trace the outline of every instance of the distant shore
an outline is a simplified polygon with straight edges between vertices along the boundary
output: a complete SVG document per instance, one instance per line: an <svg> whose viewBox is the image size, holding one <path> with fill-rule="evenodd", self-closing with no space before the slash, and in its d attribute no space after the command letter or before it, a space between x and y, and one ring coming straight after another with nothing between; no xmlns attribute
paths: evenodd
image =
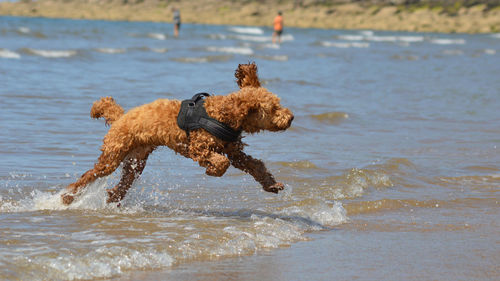
<svg viewBox="0 0 500 281"><path fill-rule="evenodd" d="M25 0L14 2L0 2L0 15L59 18L139 21L172 22L172 7L180 8L183 23L261 26L270 26L278 9L284 13L285 27L320 28L331 29L359 29L428 32L459 33L493 33L500 32L500 5L476 2L468 6L456 0L455 4L441 5L436 2L420 3L409 5L399 5L382 2L375 4L370 1L349 2L321 1L274 0L260 1L212 0L171 1L151 0L46 0L30 1Z"/></svg>

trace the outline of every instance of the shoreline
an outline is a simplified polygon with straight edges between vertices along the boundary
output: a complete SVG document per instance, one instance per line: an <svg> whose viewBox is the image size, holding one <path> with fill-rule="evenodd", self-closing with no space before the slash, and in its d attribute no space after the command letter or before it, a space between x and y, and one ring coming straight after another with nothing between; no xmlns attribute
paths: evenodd
<svg viewBox="0 0 500 281"><path fill-rule="evenodd" d="M133 1L107 1L93 0L83 1L39 0L34 2L29 1L17 2L0 2L0 15L14 16L100 20L161 22L172 22L172 10L173 6L181 10L182 23L254 26L271 26L272 21L278 10L283 11L286 27L359 30L363 29L393 31L454 33L493 33L500 32L500 6L489 7L485 4L477 4L469 7L461 6L451 8L444 6L415 5L409 6L382 4L345 3L326 5L297 5L295 1L267 1L265 5L254 1L209 0L205 1L182 1L176 2L152 0L138 1L134 3L127 3Z"/></svg>

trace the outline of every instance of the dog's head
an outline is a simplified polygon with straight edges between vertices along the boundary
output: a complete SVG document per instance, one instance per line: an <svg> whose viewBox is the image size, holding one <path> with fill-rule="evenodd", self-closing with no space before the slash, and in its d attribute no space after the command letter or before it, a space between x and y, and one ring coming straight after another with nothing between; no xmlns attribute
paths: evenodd
<svg viewBox="0 0 500 281"><path fill-rule="evenodd" d="M211 116L235 129L244 131L250 133L256 133L262 130L275 131L281 131L289 128L294 117L291 111L280 104L280 100L277 96L261 86L257 73L257 66L253 63L249 64L239 65L235 73L240 90L227 96L213 96L206 99L205 107L209 116Z"/></svg>
<svg viewBox="0 0 500 281"><path fill-rule="evenodd" d="M294 118L293 114L289 109L284 107L280 104L280 100L277 96L261 86L257 73L257 67L254 62L249 64L240 64L235 72L235 76L240 90L237 94L241 102L239 107L242 111L241 130L251 133L255 133L262 130L277 131L285 130L289 128Z"/></svg>

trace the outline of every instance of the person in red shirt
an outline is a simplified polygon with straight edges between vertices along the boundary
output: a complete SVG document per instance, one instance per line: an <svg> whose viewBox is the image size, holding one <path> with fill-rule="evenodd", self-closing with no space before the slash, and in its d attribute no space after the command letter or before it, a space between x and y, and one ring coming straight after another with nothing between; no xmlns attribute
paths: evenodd
<svg viewBox="0 0 500 281"><path fill-rule="evenodd" d="M273 44L277 43L276 42L276 39L277 37L278 43L281 43L281 35L283 31L284 21L283 22L282 12L280 11L278 11L278 13L274 20L274 30L272 40Z"/></svg>

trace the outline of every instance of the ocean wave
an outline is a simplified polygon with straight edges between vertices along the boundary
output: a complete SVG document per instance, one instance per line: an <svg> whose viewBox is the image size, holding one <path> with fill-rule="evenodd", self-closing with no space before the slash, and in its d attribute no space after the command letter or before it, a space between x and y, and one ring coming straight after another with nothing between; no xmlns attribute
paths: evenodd
<svg viewBox="0 0 500 281"><path fill-rule="evenodd" d="M339 35L335 37L337 38L337 39L349 41L363 41L366 37L362 35Z"/></svg>
<svg viewBox="0 0 500 281"><path fill-rule="evenodd" d="M230 37L232 38L243 41L262 42L267 42L272 41L272 37L270 36L262 36L244 35L235 35Z"/></svg>
<svg viewBox="0 0 500 281"><path fill-rule="evenodd" d="M210 34L205 36L207 37L207 38L215 40L224 40L228 37L226 35L222 34Z"/></svg>
<svg viewBox="0 0 500 281"><path fill-rule="evenodd" d="M234 56L230 55L221 55L217 56L213 56L193 57L186 57L172 58L173 62L174 61L185 63L203 63L218 62L231 60L230 59Z"/></svg>
<svg viewBox="0 0 500 281"><path fill-rule="evenodd" d="M38 49L24 48L23 51L29 54L41 56L47 58L66 58L74 56L78 53L76 50L42 50Z"/></svg>
<svg viewBox="0 0 500 281"><path fill-rule="evenodd" d="M106 245L105 246L86 248L69 251L60 250L57 254L51 255L39 255L32 257L27 257L19 256L13 259L17 267L30 268L30 271L19 271L21 279L30 280L86 280L98 278L108 278L119 275L130 270L160 269L171 266L175 260L164 250L139 246L134 248L130 247L125 247ZM30 272L44 272L43 276L33 276Z"/></svg>
<svg viewBox="0 0 500 281"><path fill-rule="evenodd" d="M461 50L453 49L447 49L440 52L444 55L448 55L452 56L455 55L455 56L459 55L463 55L465 53Z"/></svg>
<svg viewBox="0 0 500 281"><path fill-rule="evenodd" d="M218 47L210 46L212 47L207 47L206 50L212 52L218 52L235 54L246 55L251 55L255 52L250 48L246 47Z"/></svg>
<svg viewBox="0 0 500 281"><path fill-rule="evenodd" d="M168 49L166 48L151 48L151 51L158 53L164 53L168 52Z"/></svg>
<svg viewBox="0 0 500 281"><path fill-rule="evenodd" d="M30 28L26 27L19 27L17 30L18 32L23 34L27 34L31 32Z"/></svg>
<svg viewBox="0 0 500 281"><path fill-rule="evenodd" d="M258 47L262 48L275 49L280 49L281 47L281 45L279 44L273 43L269 43L267 44L263 44Z"/></svg>
<svg viewBox="0 0 500 281"><path fill-rule="evenodd" d="M256 55L256 57L264 60L275 61L288 61L288 59L289 59L287 55L276 55L272 56L264 55Z"/></svg>
<svg viewBox="0 0 500 281"><path fill-rule="evenodd" d="M21 57L21 55L15 52L11 51L7 49L0 49L0 58L15 59L20 59Z"/></svg>
<svg viewBox="0 0 500 281"><path fill-rule="evenodd" d="M491 34L491 37L495 38L500 39L500 33L494 33L496 34Z"/></svg>
<svg viewBox="0 0 500 281"><path fill-rule="evenodd" d="M399 36L397 37L399 41L410 43L421 42L422 42L426 39L422 36Z"/></svg>
<svg viewBox="0 0 500 281"><path fill-rule="evenodd" d="M159 33L148 33L148 37L159 40L166 40L166 38L167 38L165 34Z"/></svg>
<svg viewBox="0 0 500 281"><path fill-rule="evenodd" d="M325 47L347 48L366 48L370 47L370 44L369 43L359 42L360 43L354 42L338 42L322 41L320 44Z"/></svg>
<svg viewBox="0 0 500 281"><path fill-rule="evenodd" d="M374 35L374 31L368 30L363 30L359 32L361 35L366 36L372 36Z"/></svg>
<svg viewBox="0 0 500 281"><path fill-rule="evenodd" d="M25 36L37 38L47 38L47 36L41 32L39 31L34 32L28 27L20 26L22 27L18 27L15 31L16 32L20 35Z"/></svg>
<svg viewBox="0 0 500 281"><path fill-rule="evenodd" d="M244 35L234 35L229 37L232 38L243 41L260 42L268 42L272 41L272 37L270 36L262 36ZM281 36L281 42L294 41L294 39L293 35L289 34L285 34Z"/></svg>
<svg viewBox="0 0 500 281"><path fill-rule="evenodd" d="M364 195L365 191L370 187L377 188L383 188L390 187L394 185L388 175L382 171L366 169L357 169L355 168L342 175L328 178L324 182L319 188L324 198L329 198L336 200L358 198Z"/></svg>
<svg viewBox="0 0 500 281"><path fill-rule="evenodd" d="M233 32L237 33L250 34L256 35L260 35L264 34L264 32L261 28L255 27L229 27L228 29Z"/></svg>
<svg viewBox="0 0 500 281"><path fill-rule="evenodd" d="M429 42L434 44L443 45L462 45L466 43L466 40L464 39L459 39L441 38L431 38L433 39L429 39Z"/></svg>
<svg viewBox="0 0 500 281"><path fill-rule="evenodd" d="M372 32L368 33L339 35L335 37L338 39L348 41L361 41L384 42L390 42L394 43L398 42L405 43L411 43L422 42L426 39L422 36L376 36Z"/></svg>
<svg viewBox="0 0 500 281"><path fill-rule="evenodd" d="M496 54L496 50L494 49L487 49L483 50L483 53L489 55L494 55Z"/></svg>
<svg viewBox="0 0 500 281"><path fill-rule="evenodd" d="M126 52L126 49L122 48L97 48L94 50L101 53L112 54L121 54Z"/></svg>
<svg viewBox="0 0 500 281"><path fill-rule="evenodd" d="M222 206L213 205L196 209L181 209L171 199L169 204L167 198L154 199L160 195L147 193L147 198L136 198L132 200L126 200L120 208L105 203L106 189L111 184L106 180L117 180L112 177L107 177L90 184L71 206L63 206L60 197L61 192L56 193L36 191L22 200L7 203L8 199L0 197L0 210L10 212L33 212L34 216L25 216L21 218L32 228L8 228L13 230L3 239L10 239L18 234L23 238L22 247L18 247L13 251L3 251L0 263L12 263L12 267L27 280L62 279L67 280L105 278L115 277L131 270L146 270L167 268L173 265L196 259L203 260L252 254L260 250L277 248L298 242L308 240L307 233L313 231L324 230L344 223L348 220L346 211L340 202L313 198L297 201L290 199L286 207L254 210L250 209L227 209ZM61 218L75 217L74 225L60 231ZM36 212L42 210L68 210L65 212ZM38 224L44 224L42 228L38 229ZM30 269L21 272L20 268Z"/></svg>
<svg viewBox="0 0 500 281"><path fill-rule="evenodd" d="M311 205L307 208L302 208L298 206L294 206L286 208L279 213L289 216L293 216L301 218L307 218L314 222L319 224L315 226L309 226L309 228L316 230L321 230L322 227L326 226L330 227L345 223L347 220L347 213L341 202L334 201L332 205L324 202L318 201Z"/></svg>

